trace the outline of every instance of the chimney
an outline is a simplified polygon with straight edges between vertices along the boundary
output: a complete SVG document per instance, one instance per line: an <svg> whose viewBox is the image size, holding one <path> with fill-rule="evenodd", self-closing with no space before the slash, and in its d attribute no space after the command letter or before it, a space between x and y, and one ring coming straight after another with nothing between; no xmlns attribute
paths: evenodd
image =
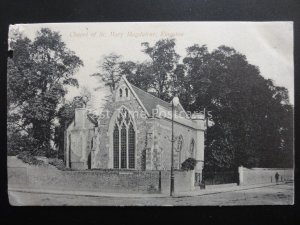
<svg viewBox="0 0 300 225"><path fill-rule="evenodd" d="M74 124L76 128L83 128L85 127L85 123L87 115L87 111L86 108L75 108L75 124Z"/></svg>

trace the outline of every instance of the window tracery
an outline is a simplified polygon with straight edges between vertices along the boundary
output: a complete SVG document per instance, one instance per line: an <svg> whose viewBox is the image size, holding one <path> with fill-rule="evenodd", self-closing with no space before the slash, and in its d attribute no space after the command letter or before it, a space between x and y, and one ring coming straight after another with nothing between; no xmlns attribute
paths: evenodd
<svg viewBox="0 0 300 225"><path fill-rule="evenodd" d="M113 136L113 167L115 168L130 169L134 169L135 167L135 131L132 118L127 109L123 108L122 108L119 113L118 117L116 119L114 127Z"/></svg>

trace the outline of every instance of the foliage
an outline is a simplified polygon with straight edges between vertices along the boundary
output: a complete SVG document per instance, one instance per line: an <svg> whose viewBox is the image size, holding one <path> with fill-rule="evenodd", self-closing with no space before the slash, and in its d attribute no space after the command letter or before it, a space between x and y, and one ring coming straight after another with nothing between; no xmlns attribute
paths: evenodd
<svg viewBox="0 0 300 225"><path fill-rule="evenodd" d="M196 159L193 158L189 158L187 159L182 163L181 168L181 169L186 171L193 170L195 167L197 163Z"/></svg>
<svg viewBox="0 0 300 225"><path fill-rule="evenodd" d="M99 78L104 82L105 86L109 87L111 92L115 91L116 85L121 78L121 71L120 64L121 56L113 53L110 54L106 56L104 56L100 62L98 67L100 71L91 75ZM102 87L98 87L97 89L101 88Z"/></svg>
<svg viewBox="0 0 300 225"><path fill-rule="evenodd" d="M142 52L149 56L150 60L142 63L127 61L121 61L121 56L113 53L103 57L99 64L100 71L91 75L92 76L100 77L105 84L105 86L109 86L111 91L115 90L117 82L119 81L122 75L125 75L131 83L146 91L150 91L158 97L165 100L170 100L171 89L172 85L170 79L176 68L180 56L175 51L175 39L163 39L158 41L152 46L147 42L142 43L143 48Z"/></svg>
<svg viewBox="0 0 300 225"><path fill-rule="evenodd" d="M37 143L38 142L34 139L26 135L22 135L20 132L16 132L11 130L11 127L8 127L7 136L8 137L7 144L7 154L10 156L15 156L22 152L27 151L33 152L35 155L37 152L37 148L36 150Z"/></svg>
<svg viewBox="0 0 300 225"><path fill-rule="evenodd" d="M17 158L21 160L25 163L32 165L43 165L44 163L44 162L35 158L36 157L32 155L31 151L25 151L21 152L21 153L17 155Z"/></svg>
<svg viewBox="0 0 300 225"><path fill-rule="evenodd" d="M172 74L173 74L179 59L179 55L175 52L175 39L163 39L158 41L151 47L148 42L141 43L144 48L142 51L150 57L151 73L147 75L150 76L151 80L150 87L155 91L157 96L162 99L166 100L170 100L171 85L170 79Z"/></svg>
<svg viewBox="0 0 300 225"><path fill-rule="evenodd" d="M61 159L54 158L50 158L48 162L50 163L48 164L55 166L57 169L62 170L66 170L65 164L63 160Z"/></svg>
<svg viewBox="0 0 300 225"><path fill-rule="evenodd" d="M199 111L205 108L211 112L213 119L214 125L208 128L207 132L206 145L205 166L213 169L220 168L235 168L241 165L249 167L266 167L289 166L282 161L283 158L287 158L293 150L292 145L293 128L292 127L292 106L288 104L288 94L286 89L282 87L276 87L271 80L267 80L262 77L257 67L248 63L246 57L233 49L225 46L221 46L217 49L209 53L205 45L203 46L194 45L187 49L187 56L182 60L186 69L186 79L194 82L190 82L191 89L190 94L195 101L189 104L191 109Z"/></svg>
<svg viewBox="0 0 300 225"><path fill-rule="evenodd" d="M51 149L50 142L53 136L54 123L59 103L66 93L65 85L78 86L77 80L72 77L79 67L83 65L82 61L72 51L67 48L65 44L61 39L61 35L46 28L42 28L37 34L33 41L19 34L12 38L10 45L14 52L12 59L8 59L8 80L7 84L8 102L8 130L10 130L8 138L10 146L23 151L26 146L22 146L22 141L17 141L21 146L12 146L15 139L23 140L24 143L27 143L33 154L49 151Z"/></svg>
<svg viewBox="0 0 300 225"><path fill-rule="evenodd" d="M152 75L152 69L151 64L147 62L141 63L135 63L131 61L120 62L121 74L126 76L127 80L132 84L144 90L149 90L151 87L152 82L152 78L151 73Z"/></svg>

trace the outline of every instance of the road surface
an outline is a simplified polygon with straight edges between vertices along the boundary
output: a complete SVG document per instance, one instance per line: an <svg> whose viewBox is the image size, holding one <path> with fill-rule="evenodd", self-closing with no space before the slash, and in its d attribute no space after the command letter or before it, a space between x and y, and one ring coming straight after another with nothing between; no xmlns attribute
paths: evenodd
<svg viewBox="0 0 300 225"><path fill-rule="evenodd" d="M168 206L209 205L289 205L294 203L294 188L292 183L289 184L280 184L276 185L229 192L197 196L189 197L173 197L175 198L167 197L135 198L99 197L83 196L63 195L51 194L29 193L9 191L9 197L11 205L76 205L74 206L83 205L91 205L114 206L130 206L135 205L146 206L144 205L153 206Z"/></svg>

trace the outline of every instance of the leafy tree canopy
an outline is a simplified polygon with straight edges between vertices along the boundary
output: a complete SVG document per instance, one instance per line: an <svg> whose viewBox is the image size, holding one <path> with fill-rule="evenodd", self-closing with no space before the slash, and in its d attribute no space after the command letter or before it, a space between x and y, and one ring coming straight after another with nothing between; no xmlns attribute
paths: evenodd
<svg viewBox="0 0 300 225"><path fill-rule="evenodd" d="M13 51L13 58L8 60L8 81L7 85L8 101L8 130L13 133L19 132L21 135L25 135L29 138L35 140L35 147L32 151L49 149L53 133L53 125L59 103L66 93L66 85L74 86L78 86L78 82L73 76L77 71L80 66L83 66L83 62L68 48L62 40L60 34L47 28L42 28L36 35L35 39L32 41L21 34L16 34L12 39L10 45ZM9 137L15 137L15 135L8 137L9 141L14 141Z"/></svg>

